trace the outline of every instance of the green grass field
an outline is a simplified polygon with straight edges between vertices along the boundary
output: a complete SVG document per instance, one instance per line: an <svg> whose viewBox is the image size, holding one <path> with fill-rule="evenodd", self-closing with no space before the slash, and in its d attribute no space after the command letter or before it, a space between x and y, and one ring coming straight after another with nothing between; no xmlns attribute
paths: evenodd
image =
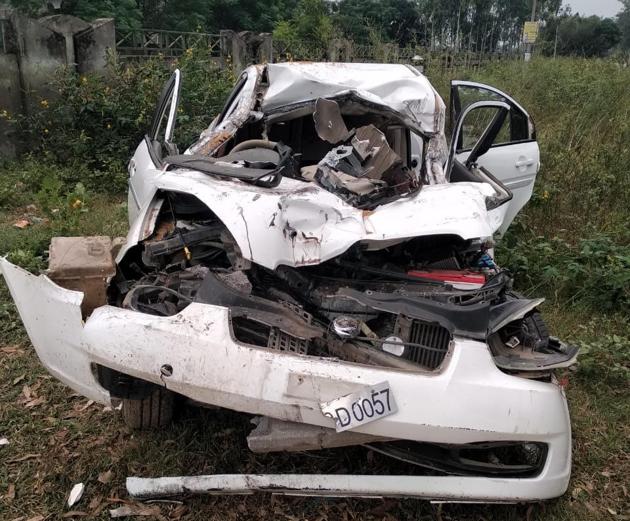
<svg viewBox="0 0 630 521"><path fill-rule="evenodd" d="M278 519L295 520L482 520L486 521L630 519L630 380L630 328L624 275L627 271L630 145L630 72L604 62L542 60L523 70L522 64L504 65L465 75L505 88L531 110L538 125L543 164L535 196L500 253L505 262L521 269L521 290L547 296L543 311L555 335L581 346L584 353L577 368L564 372L573 425L573 475L567 494L558 500L533 505L435 505L419 500L378 500L293 498L265 495L185 498L182 502L142 506L147 519L222 520ZM0 280L0 438L6 437L10 444L0 447L0 520L42 521L66 518L109 519L108 509L128 503L124 485L125 477L213 473L272 472L359 472L370 467L395 474L397 465L363 449L328 451L295 455L255 455L249 452L244 438L251 428L247 415L183 406L173 427L160 432L131 432L124 426L118 413L87 401L56 381L40 366L2 280ZM47 245L52 235L125 235L126 211L123 195L105 195L89 190L44 186L42 170L66 176L64 168L45 166L39 159L7 164L0 171L0 254L34 271L44 268ZM571 256L581 240L608 237L611 245ZM70 513L64 503L70 490L76 482L86 483L85 495ZM580 299L570 297L594 277L614 278L617 285L596 284ZM554 249L554 237L562 240L567 250ZM31 223L24 229L14 226L24 218Z"/></svg>

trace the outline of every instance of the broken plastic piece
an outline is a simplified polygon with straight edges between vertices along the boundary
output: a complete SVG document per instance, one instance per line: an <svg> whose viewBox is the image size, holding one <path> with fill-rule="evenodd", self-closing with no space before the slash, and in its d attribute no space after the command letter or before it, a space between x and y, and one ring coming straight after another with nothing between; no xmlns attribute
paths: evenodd
<svg viewBox="0 0 630 521"><path fill-rule="evenodd" d="M68 507L71 507L78 503L82 497L85 489L85 485L83 483L79 483L74 485L70 492L67 502Z"/></svg>
<svg viewBox="0 0 630 521"><path fill-rule="evenodd" d="M343 119L338 103L332 100L322 98L318 98L315 105L315 111L313 114L316 132L321 139L330 143L335 144L345 141L353 134L348 130Z"/></svg>

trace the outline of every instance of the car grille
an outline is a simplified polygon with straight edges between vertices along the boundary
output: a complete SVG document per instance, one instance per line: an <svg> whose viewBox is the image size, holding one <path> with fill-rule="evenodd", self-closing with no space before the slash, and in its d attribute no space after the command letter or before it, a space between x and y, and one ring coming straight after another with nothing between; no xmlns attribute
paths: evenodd
<svg viewBox="0 0 630 521"><path fill-rule="evenodd" d="M405 342L417 345L410 345L406 346L402 357L429 369L435 369L439 367L445 358L448 351L451 338L449 331L443 327L439 325L404 317L399 317L396 329L406 337ZM409 331L407 335L402 332L405 330Z"/></svg>

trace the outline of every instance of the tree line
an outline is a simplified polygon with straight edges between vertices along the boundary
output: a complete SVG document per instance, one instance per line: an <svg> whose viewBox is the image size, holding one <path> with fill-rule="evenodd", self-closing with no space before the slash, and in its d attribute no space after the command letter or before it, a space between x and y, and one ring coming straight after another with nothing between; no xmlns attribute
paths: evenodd
<svg viewBox="0 0 630 521"><path fill-rule="evenodd" d="M289 47L299 41L306 41L313 45L326 46L332 38L346 38L358 44L392 43L402 46L418 46L427 48L496 53L518 50L521 44L523 23L531 17L531 0L224 0L63 0L61 12L87 19L113 16L119 29L150 28L188 31L217 32L222 29L274 32L274 37ZM593 56L603 56L616 48L630 50L630 0L622 0L623 8L615 19L593 16L585 17L562 6L562 0L538 0L536 18L542 23L537 51L546 54ZM8 0L16 7L34 14L43 14L43 0Z"/></svg>

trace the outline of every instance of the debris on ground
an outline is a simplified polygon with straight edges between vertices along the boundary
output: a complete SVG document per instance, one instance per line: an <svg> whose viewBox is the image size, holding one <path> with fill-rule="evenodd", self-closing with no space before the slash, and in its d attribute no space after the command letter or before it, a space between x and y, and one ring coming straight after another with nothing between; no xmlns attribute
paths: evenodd
<svg viewBox="0 0 630 521"><path fill-rule="evenodd" d="M26 228L31 225L31 222L27 219L19 219L13 223L14 228L22 229Z"/></svg>
<svg viewBox="0 0 630 521"><path fill-rule="evenodd" d="M118 518L136 516L151 516L161 520L167 519L162 515L159 506L153 506L138 504L127 504L114 509L110 509L109 512L111 518Z"/></svg>
<svg viewBox="0 0 630 521"><path fill-rule="evenodd" d="M108 484L111 480L113 476L113 470L109 470L104 472L100 473L97 480L101 483L104 484Z"/></svg>
<svg viewBox="0 0 630 521"><path fill-rule="evenodd" d="M67 502L68 507L71 507L78 503L82 497L85 489L85 485L83 483L79 483L74 485L70 492Z"/></svg>

